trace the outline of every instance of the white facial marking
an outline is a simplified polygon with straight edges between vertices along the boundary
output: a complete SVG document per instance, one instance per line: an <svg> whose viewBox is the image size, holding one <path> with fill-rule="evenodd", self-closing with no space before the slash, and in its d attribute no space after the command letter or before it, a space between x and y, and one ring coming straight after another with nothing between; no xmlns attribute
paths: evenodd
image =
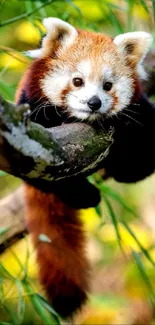
<svg viewBox="0 0 155 325"><path fill-rule="evenodd" d="M104 81L108 81L113 82L114 80L114 78L111 68L104 66L102 72L103 70L103 77Z"/></svg>
<svg viewBox="0 0 155 325"><path fill-rule="evenodd" d="M41 80L41 84L43 91L52 103L52 104L56 106L60 106L63 105L61 97L61 92L66 88L68 83L70 80L70 74L68 69L66 69L64 68L57 71L49 73L45 78Z"/></svg>
<svg viewBox="0 0 155 325"><path fill-rule="evenodd" d="M91 62L87 60L83 60L85 61L81 61L78 65L77 68L77 72L78 70L83 76L88 78L91 72Z"/></svg>
<svg viewBox="0 0 155 325"><path fill-rule="evenodd" d="M132 84L133 82L131 78L124 76L123 76L119 78L115 85L116 95L118 99L118 110L120 110L126 107L130 102L131 98L133 94L133 88Z"/></svg>

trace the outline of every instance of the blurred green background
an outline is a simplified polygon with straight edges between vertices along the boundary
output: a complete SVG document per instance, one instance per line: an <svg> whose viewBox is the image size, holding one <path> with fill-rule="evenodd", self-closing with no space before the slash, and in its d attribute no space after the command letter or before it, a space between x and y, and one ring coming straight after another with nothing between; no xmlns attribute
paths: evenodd
<svg viewBox="0 0 155 325"><path fill-rule="evenodd" d="M84 309L75 319L75 323L80 324L155 324L155 235L155 176L153 175L145 180L133 185L119 184L112 180L103 182L98 174L90 177L90 181L94 183L99 187L102 197L102 203L95 209L89 209L80 213L88 234L88 254L93 266L92 290L89 301ZM150 31L154 36L155 6L155 1L143 0L139 1L129 0L73 0L52 1L0 0L0 94L10 101L14 101L15 90L22 75L29 63L29 59L22 52L26 50L36 48L45 32L41 22L44 17L51 16L58 17L69 22L79 28L100 31L114 36L120 33L137 30ZM37 279L37 268L35 260L35 254L28 235L3 253L0 257L0 324L57 324L62 322L43 298ZM1 174L0 181L0 196L3 197L8 193L14 190L21 182L13 177ZM1 228L0 236L6 230Z"/></svg>

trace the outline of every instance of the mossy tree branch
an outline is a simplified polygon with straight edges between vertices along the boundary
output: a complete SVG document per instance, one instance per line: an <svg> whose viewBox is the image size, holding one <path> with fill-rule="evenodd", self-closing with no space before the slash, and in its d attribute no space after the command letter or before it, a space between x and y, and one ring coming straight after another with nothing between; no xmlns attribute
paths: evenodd
<svg viewBox="0 0 155 325"><path fill-rule="evenodd" d="M108 153L108 149L112 142L112 135L111 130L107 135L102 131L104 130L98 131L90 126L78 123L65 125L49 129L46 129L39 125L31 122L26 118L28 107L29 106L25 105L18 107L9 103L2 98L0 98L0 169L20 178L26 180L37 179L37 178L48 181L56 180L86 172L90 173L95 169Z"/></svg>

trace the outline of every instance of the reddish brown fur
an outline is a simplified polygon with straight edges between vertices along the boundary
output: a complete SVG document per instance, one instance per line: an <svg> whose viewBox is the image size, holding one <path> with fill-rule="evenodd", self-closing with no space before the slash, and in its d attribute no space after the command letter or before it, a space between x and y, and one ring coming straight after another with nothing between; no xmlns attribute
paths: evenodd
<svg viewBox="0 0 155 325"><path fill-rule="evenodd" d="M131 100L131 103L137 102L139 99L142 93L142 87L137 77L137 75L134 71L132 78L133 80L133 84L134 92L133 96Z"/></svg>
<svg viewBox="0 0 155 325"><path fill-rule="evenodd" d="M86 299L86 293L88 290L89 266L85 256L84 247L85 241L84 234L82 230L82 226L77 214L76 210L72 209L62 202L53 194L46 194L28 185L25 186L26 210L26 221L29 232L30 232L37 251L37 259L39 266L40 280L44 287L49 300L57 312L63 317L71 316L74 311L81 306ZM42 242L38 239L40 234L44 234L51 239L51 243Z"/></svg>
<svg viewBox="0 0 155 325"><path fill-rule="evenodd" d="M29 68L26 72L21 81L17 90L15 99L17 103L20 97L21 93L21 92L24 87L26 87L27 94L29 98L42 98L43 102L45 98L45 97L40 86L40 81L44 76L47 72L49 69L49 65L51 64L51 60L48 58L40 59L36 60L31 64Z"/></svg>

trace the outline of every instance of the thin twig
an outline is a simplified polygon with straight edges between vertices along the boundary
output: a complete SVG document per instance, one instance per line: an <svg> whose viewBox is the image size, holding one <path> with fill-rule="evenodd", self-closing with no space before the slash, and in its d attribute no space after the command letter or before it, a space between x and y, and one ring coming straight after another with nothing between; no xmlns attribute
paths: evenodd
<svg viewBox="0 0 155 325"><path fill-rule="evenodd" d="M29 17L33 14L37 12L44 7L52 3L55 0L47 0L46 2L41 5L37 8L36 8L33 10L27 13L25 13L19 16L11 18L11 19L0 22L0 27L2 27L13 23L18 21Z"/></svg>
<svg viewBox="0 0 155 325"><path fill-rule="evenodd" d="M6 53L17 60L23 63L27 64L31 61L25 57L24 58L24 54L22 57L23 58L19 57L20 56L18 55L23 53L20 53L20 52L8 47L4 46L1 46L0 44L0 52Z"/></svg>

